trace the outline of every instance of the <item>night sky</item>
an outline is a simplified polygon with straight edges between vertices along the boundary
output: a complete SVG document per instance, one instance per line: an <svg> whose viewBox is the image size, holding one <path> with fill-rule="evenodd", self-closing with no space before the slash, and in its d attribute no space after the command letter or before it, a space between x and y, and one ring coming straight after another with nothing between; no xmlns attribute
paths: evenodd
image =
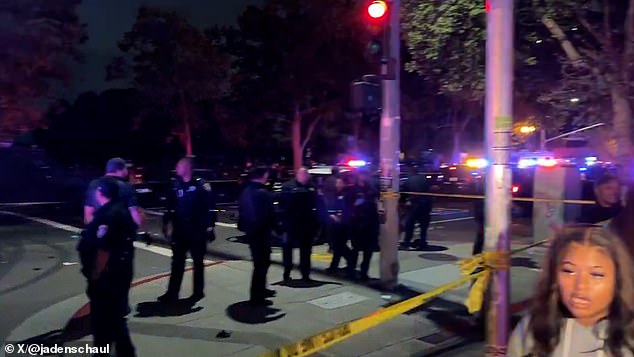
<svg viewBox="0 0 634 357"><path fill-rule="evenodd" d="M78 10L81 21L87 25L89 40L82 48L86 57L86 63L76 66L75 76L73 85L62 95L70 100L83 91L92 90L99 92L109 88L128 86L126 82L105 82L105 67L110 61L112 57L120 53L117 47L117 43L124 33L130 30L133 24L140 5L158 6L168 9L175 10L188 18L192 24L203 28L213 24L235 24L237 17L247 5L260 3L264 0L84 0Z"/></svg>

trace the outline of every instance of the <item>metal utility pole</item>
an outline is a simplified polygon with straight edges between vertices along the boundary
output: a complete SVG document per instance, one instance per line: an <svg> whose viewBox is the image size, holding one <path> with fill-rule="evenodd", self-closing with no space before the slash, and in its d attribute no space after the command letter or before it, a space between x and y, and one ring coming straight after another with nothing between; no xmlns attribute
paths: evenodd
<svg viewBox="0 0 634 357"><path fill-rule="evenodd" d="M399 268L398 255L399 229L398 206L399 179L400 125L400 0L391 0L388 5L389 13L389 24L387 28L387 54L382 62L383 88L383 106L380 127L380 157L381 185L386 222L382 227L380 246L380 277L383 288L390 290L397 286Z"/></svg>
<svg viewBox="0 0 634 357"><path fill-rule="evenodd" d="M512 128L512 102L514 74L514 0L487 0L486 78L485 97L485 144L488 158L492 164L488 168L486 184L486 211L485 242L487 251L510 251L508 229L510 218L510 202L511 170L509 165L510 143ZM509 269L495 270L491 282L486 331L487 341L486 356L506 356L506 349L509 331Z"/></svg>

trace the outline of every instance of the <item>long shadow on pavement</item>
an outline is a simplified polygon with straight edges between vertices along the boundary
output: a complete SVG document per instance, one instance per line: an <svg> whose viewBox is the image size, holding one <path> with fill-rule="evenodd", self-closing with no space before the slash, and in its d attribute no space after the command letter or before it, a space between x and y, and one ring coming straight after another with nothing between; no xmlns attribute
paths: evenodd
<svg viewBox="0 0 634 357"><path fill-rule="evenodd" d="M151 317L158 316L162 317L173 316L180 316L200 311L204 308L200 306L194 306L195 303L187 299L182 299L171 303L165 303L156 301L142 302L137 305L137 313L133 316L138 317Z"/></svg>
<svg viewBox="0 0 634 357"><path fill-rule="evenodd" d="M50 347L56 345L62 345L67 342L78 340L91 334L90 325L90 315L86 315L81 317L71 319L64 328L50 331L46 333L35 336L19 342L17 343L30 344L39 344Z"/></svg>
<svg viewBox="0 0 634 357"><path fill-rule="evenodd" d="M262 324L274 321L282 318L287 315L279 309L268 306L256 306L252 305L247 301L242 301L233 304L227 307L226 312L227 316L228 316L235 321L247 324Z"/></svg>
<svg viewBox="0 0 634 357"><path fill-rule="evenodd" d="M314 288L319 287L325 285L338 285L340 286L344 284L330 281L310 280L306 281L293 279L295 280L284 281L280 281L272 284L272 285L288 287L293 288Z"/></svg>

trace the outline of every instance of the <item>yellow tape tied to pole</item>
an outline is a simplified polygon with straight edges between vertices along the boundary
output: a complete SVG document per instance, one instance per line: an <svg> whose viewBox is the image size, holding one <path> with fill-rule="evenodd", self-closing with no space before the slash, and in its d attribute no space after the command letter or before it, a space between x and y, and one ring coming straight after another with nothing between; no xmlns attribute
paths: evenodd
<svg viewBox="0 0 634 357"><path fill-rule="evenodd" d="M310 355L351 337L422 305L434 298L448 291L459 287L472 280L477 280L471 288L465 304L471 314L482 309L485 291L493 270L510 269L510 256L517 253L548 242L547 239L510 252L500 251L485 252L458 262L461 273L465 276L441 286L429 292L421 294L388 307L379 309L364 317L338 326L306 338L302 340L282 347L275 351L260 355L260 357L297 357Z"/></svg>
<svg viewBox="0 0 634 357"><path fill-rule="evenodd" d="M493 270L501 270L510 268L510 256L509 252L499 251L491 251L479 254L471 258L463 260L458 263L460 270L463 275L470 275L475 273L479 270L483 270L471 288L465 303L470 314L481 310L484 298L484 294L490 280Z"/></svg>

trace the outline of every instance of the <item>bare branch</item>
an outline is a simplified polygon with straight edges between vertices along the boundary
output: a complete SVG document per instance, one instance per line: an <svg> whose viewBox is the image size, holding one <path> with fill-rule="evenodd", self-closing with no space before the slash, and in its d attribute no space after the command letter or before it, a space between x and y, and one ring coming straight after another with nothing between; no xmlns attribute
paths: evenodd
<svg viewBox="0 0 634 357"><path fill-rule="evenodd" d="M546 15L542 17L542 22L546 27L554 38L558 40L560 43L569 60L574 63L580 62L582 59L579 53L569 40L558 24L551 18Z"/></svg>
<svg viewBox="0 0 634 357"><path fill-rule="evenodd" d="M577 19L588 32L603 46L607 49L608 47L606 37L602 35L595 29L581 13L577 13Z"/></svg>
<svg viewBox="0 0 634 357"><path fill-rule="evenodd" d="M317 125L321 120L323 116L319 115L320 116L316 116L310 124L308 129L306 133L306 136L301 145L302 151L303 153L303 151L310 140Z"/></svg>

